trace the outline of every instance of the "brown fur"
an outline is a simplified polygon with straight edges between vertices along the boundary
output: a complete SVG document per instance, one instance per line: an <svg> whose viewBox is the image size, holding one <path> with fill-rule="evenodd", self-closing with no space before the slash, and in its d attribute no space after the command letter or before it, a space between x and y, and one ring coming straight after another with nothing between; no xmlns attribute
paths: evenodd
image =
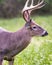
<svg viewBox="0 0 52 65"><path fill-rule="evenodd" d="M44 32L44 29L39 26L31 21L30 23L26 23L25 26L21 29L15 32L10 32L2 28L0 29L0 60L6 59L5 60L8 60L9 61L13 60L13 57L21 51L26 48L30 42L30 41L33 36L42 36L42 32L44 36L46 31ZM36 28L35 29L33 27L35 27L36 26ZM44 32L44 33L43 32Z"/></svg>
<svg viewBox="0 0 52 65"><path fill-rule="evenodd" d="M2 31L2 33L0 33L0 60L6 59L9 60L14 56L24 49L25 47L26 49L26 47L29 43L31 39L31 37L27 29L25 27L20 30L16 32L10 32Z"/></svg>

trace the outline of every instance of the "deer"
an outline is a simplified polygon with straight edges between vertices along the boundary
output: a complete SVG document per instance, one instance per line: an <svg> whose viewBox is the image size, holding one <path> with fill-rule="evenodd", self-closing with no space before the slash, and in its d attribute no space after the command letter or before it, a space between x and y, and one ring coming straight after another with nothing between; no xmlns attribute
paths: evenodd
<svg viewBox="0 0 52 65"><path fill-rule="evenodd" d="M26 22L25 24L20 30L13 32L8 31L3 28L0 28L0 65L2 65L4 59L5 60L9 62L9 65L13 65L14 61L14 56L21 52L23 50L30 44L32 37L37 36L43 37L48 35L48 32L45 30L40 26L36 23L35 22L35 21L30 18L30 15L33 10L36 10L42 8L44 6L45 6L44 0L39 1L41 0L39 0L37 4L35 5L33 5L33 0L32 1L30 5L31 6L28 6L29 0L27 0L23 9L22 8L22 13L23 17Z"/></svg>

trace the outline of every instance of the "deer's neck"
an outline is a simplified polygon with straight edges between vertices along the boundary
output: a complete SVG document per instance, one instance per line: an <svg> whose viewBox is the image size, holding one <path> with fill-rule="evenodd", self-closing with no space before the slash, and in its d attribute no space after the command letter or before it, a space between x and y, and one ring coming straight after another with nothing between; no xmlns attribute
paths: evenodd
<svg viewBox="0 0 52 65"><path fill-rule="evenodd" d="M23 39L23 41L30 41L31 37L28 30L26 28L22 28L22 29L14 33L15 37L20 40Z"/></svg>
<svg viewBox="0 0 52 65"><path fill-rule="evenodd" d="M22 28L22 29L14 33L13 32L12 39L16 41L15 42L19 48L19 46L20 46L24 48L30 43L31 37L29 34L28 30L24 28Z"/></svg>
<svg viewBox="0 0 52 65"><path fill-rule="evenodd" d="M20 30L12 34L11 38L13 46L11 47L15 48L15 54L13 51L12 54L13 52L12 56L16 55L18 53L27 47L30 42L31 38L31 36L30 36L28 31L27 30L23 28L23 29Z"/></svg>

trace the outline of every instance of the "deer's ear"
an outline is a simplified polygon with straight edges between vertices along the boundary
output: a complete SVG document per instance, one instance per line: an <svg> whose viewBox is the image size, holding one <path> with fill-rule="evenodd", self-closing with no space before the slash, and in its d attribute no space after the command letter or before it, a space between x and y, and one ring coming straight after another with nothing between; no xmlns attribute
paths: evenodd
<svg viewBox="0 0 52 65"><path fill-rule="evenodd" d="M28 22L30 19L29 12L28 11L24 11L23 16L26 22Z"/></svg>
<svg viewBox="0 0 52 65"><path fill-rule="evenodd" d="M26 28L29 29L30 29L31 25L30 26L30 22L27 22L25 25Z"/></svg>

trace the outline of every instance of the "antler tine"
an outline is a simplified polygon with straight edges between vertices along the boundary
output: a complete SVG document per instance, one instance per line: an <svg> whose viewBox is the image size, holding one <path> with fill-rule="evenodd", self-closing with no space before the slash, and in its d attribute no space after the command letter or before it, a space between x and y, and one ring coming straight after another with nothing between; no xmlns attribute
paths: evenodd
<svg viewBox="0 0 52 65"><path fill-rule="evenodd" d="M31 6L33 6L33 0L32 1Z"/></svg>
<svg viewBox="0 0 52 65"><path fill-rule="evenodd" d="M26 9L27 11L28 6L27 8L29 0L27 0L24 7L22 11L22 14Z"/></svg>
<svg viewBox="0 0 52 65"><path fill-rule="evenodd" d="M34 10L42 8L44 5L45 7L45 3L43 3L32 9L33 10ZM39 5L40 0L38 2ZM44 1L43 0L43 2L44 2Z"/></svg>
<svg viewBox="0 0 52 65"><path fill-rule="evenodd" d="M39 9L46 5L45 4L42 5L37 7L37 8L35 8L35 9ZM34 10L34 9L33 9Z"/></svg>
<svg viewBox="0 0 52 65"><path fill-rule="evenodd" d="M29 11L29 15L33 9L34 10L44 7L42 6L46 5L42 3L44 3L44 0L41 1L39 0L37 5L33 6L33 0L32 1L31 5L28 7L28 4L29 0L27 0L25 5L22 11L22 13L27 10Z"/></svg>
<svg viewBox="0 0 52 65"><path fill-rule="evenodd" d="M40 0L39 0L37 5L33 6L33 0L32 1L32 2L29 8L29 15L33 9L34 10L42 8L45 4L43 4L44 0L42 0L40 3Z"/></svg>
<svg viewBox="0 0 52 65"><path fill-rule="evenodd" d="M34 6L33 5L33 0L32 1L30 7ZM30 14L32 10L32 9L27 12L29 12L29 16Z"/></svg>
<svg viewBox="0 0 52 65"><path fill-rule="evenodd" d="M27 0L25 6L26 8L28 5L29 0Z"/></svg>
<svg viewBox="0 0 52 65"><path fill-rule="evenodd" d="M41 2L34 6L32 6L28 9L33 9L34 7L34 9L39 6L43 4L44 0L41 1Z"/></svg>

